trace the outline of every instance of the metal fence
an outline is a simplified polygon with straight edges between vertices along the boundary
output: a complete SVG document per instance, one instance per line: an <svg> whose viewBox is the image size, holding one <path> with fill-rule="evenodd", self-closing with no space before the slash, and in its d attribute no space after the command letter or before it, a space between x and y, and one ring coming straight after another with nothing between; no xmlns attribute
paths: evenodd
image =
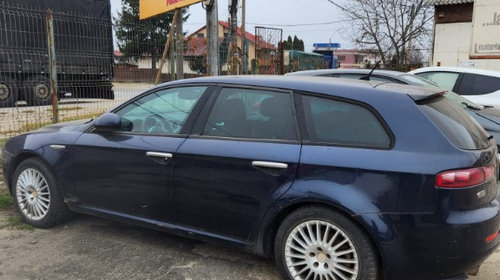
<svg viewBox="0 0 500 280"><path fill-rule="evenodd" d="M154 85L163 50L170 31L170 26L147 21L131 23L118 18L112 19L108 1L58 1L62 3L53 7L43 6L57 1L0 0L0 138L9 137L50 124L56 116L61 121L94 117L135 96ZM229 57L230 26L225 22L220 20L219 57L219 73L224 76L234 69L227 64L237 61L240 67L239 73L279 74L284 69L278 65L283 62L280 53L281 31L272 29L263 29L256 35L238 30L237 48L233 57ZM184 78L207 76L206 41L206 30L203 28L183 38L183 50L177 49L175 40L162 68L161 82L175 79L175 53L182 53L182 65ZM49 54L53 43L56 66L57 96L56 108L52 106ZM52 22L54 40L50 42L50 17ZM242 49L242 40L245 46L246 54ZM267 68L271 60L275 65ZM94 7L88 3L96 3ZM248 68L242 70L243 65Z"/></svg>

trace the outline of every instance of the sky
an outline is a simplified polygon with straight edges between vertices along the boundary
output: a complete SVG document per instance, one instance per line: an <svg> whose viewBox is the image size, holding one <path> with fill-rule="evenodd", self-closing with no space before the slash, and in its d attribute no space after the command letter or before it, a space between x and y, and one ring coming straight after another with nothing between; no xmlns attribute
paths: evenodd
<svg viewBox="0 0 500 280"><path fill-rule="evenodd" d="M351 33L344 31L349 27L342 23L342 16L336 7L326 0L246 0L246 29L248 32L255 33L255 26L261 26L279 28L283 29L283 39L285 40L289 35L293 37L295 35L304 41L306 51L312 51L313 43L340 43L342 48L352 48L353 44L345 34ZM190 16L183 26L185 32L189 34L206 25L206 12L202 7L200 2L189 7ZM218 0L218 10L219 20L227 21L229 16L228 5L228 0ZM114 16L121 8L121 0L111 0L112 12ZM241 6L238 12L238 26L241 26Z"/></svg>

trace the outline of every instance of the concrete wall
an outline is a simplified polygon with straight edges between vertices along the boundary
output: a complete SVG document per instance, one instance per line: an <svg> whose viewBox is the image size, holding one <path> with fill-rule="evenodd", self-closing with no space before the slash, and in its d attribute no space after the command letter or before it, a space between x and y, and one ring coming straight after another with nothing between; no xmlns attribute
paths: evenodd
<svg viewBox="0 0 500 280"><path fill-rule="evenodd" d="M435 31L435 37L433 59L432 65L436 67L440 61L440 66L470 66L476 68L500 71L500 59L469 59L469 56L471 48L472 22L462 22L460 23L446 23L436 24Z"/></svg>

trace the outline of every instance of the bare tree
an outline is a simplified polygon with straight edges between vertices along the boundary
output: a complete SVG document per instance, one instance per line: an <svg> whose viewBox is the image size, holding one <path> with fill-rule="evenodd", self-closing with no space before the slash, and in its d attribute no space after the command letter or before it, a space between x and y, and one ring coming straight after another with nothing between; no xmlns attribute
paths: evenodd
<svg viewBox="0 0 500 280"><path fill-rule="evenodd" d="M413 56L412 52L426 47L431 43L429 38L431 21L433 17L433 7L425 5L425 0L350 0L346 1L332 0L327 0L341 10L353 29L353 40L358 46L375 52L379 54L384 65L390 65L397 67L408 63Z"/></svg>

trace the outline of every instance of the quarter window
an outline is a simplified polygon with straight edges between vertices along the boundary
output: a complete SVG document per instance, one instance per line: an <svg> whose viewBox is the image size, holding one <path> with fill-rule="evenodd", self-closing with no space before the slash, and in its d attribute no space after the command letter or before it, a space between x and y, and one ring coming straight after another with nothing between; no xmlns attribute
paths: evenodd
<svg viewBox="0 0 500 280"><path fill-rule="evenodd" d="M174 88L156 91L134 101L115 113L122 118L122 131L128 131L140 133L161 134L180 134L183 127L188 116L207 87L184 87L180 88Z"/></svg>
<svg viewBox="0 0 500 280"><path fill-rule="evenodd" d="M310 140L316 142L322 142L350 146L377 147L390 148L390 138L386 131L377 118L371 111L364 107L359 105L323 98L308 96L302 96L303 104L304 108L306 125L309 135Z"/></svg>
<svg viewBox="0 0 500 280"><path fill-rule="evenodd" d="M244 138L270 139L291 140L296 140L297 136L295 127L290 94L263 90L229 88L225 88L221 92L213 108L203 132L203 135Z"/></svg>

